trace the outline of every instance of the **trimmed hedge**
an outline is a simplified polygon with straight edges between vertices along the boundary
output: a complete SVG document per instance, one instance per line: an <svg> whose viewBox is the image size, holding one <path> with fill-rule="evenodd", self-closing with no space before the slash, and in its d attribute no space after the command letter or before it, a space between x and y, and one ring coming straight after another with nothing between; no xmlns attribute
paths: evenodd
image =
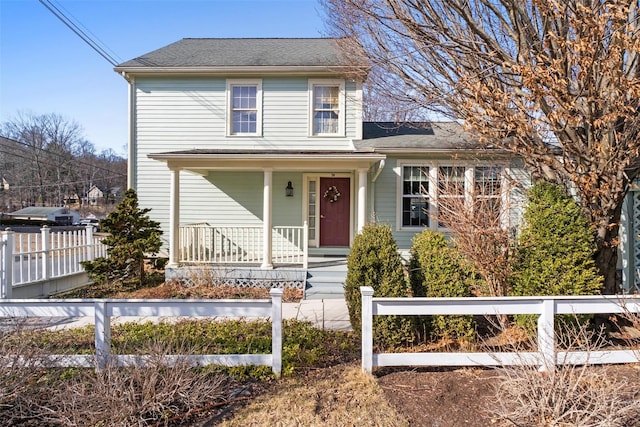
<svg viewBox="0 0 640 427"><path fill-rule="evenodd" d="M414 237L411 250L410 267L409 277L412 291L415 297L467 297L472 296L471 287L473 280L473 274L466 266L464 259L455 247L448 243L443 234L428 230L426 230ZM432 338L437 339L445 338L470 340L475 334L473 316L446 316L438 315L427 318L424 325Z"/></svg>
<svg viewBox="0 0 640 427"><path fill-rule="evenodd" d="M362 231L354 239L347 261L348 270L345 285L345 295L352 327L358 334L361 330L361 301L360 286L369 286L373 288L375 297L405 297L409 296L409 290L405 277L400 255L389 226L377 224L369 224L364 226ZM413 321L409 318L398 316L383 316L374 318L374 341L376 345L385 348L401 346L413 342L415 335Z"/></svg>

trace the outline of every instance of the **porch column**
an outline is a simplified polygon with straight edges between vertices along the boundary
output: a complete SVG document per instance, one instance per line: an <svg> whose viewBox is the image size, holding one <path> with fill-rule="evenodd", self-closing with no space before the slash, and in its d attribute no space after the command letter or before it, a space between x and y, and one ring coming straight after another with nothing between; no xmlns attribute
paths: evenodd
<svg viewBox="0 0 640 427"><path fill-rule="evenodd" d="M368 169L358 169L358 192L357 215L357 232L360 233L366 222L366 201L367 185Z"/></svg>
<svg viewBox="0 0 640 427"><path fill-rule="evenodd" d="M264 169L263 199L263 260L261 268L265 269L269 269L273 268L272 259L272 169Z"/></svg>
<svg viewBox="0 0 640 427"><path fill-rule="evenodd" d="M170 169L170 196L169 219L169 260L167 266L174 268L178 266L179 256L179 226L180 220L179 216L180 206L180 168Z"/></svg>

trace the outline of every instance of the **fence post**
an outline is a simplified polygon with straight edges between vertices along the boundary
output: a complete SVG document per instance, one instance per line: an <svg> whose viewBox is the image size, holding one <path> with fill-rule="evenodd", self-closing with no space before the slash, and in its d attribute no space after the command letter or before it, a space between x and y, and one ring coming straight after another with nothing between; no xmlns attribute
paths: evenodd
<svg viewBox="0 0 640 427"><path fill-rule="evenodd" d="M279 288L272 288L270 292L272 303L272 370L276 377L280 377L282 368L282 301L283 289Z"/></svg>
<svg viewBox="0 0 640 427"><path fill-rule="evenodd" d="M538 350L542 358L542 363L538 370L542 372L553 371L555 368L556 361L555 348L555 330L554 326L555 302L553 298L546 298L541 301L540 309L541 309L538 319L537 331L538 339Z"/></svg>
<svg viewBox="0 0 640 427"><path fill-rule="evenodd" d="M362 370L371 374L373 366L373 319L372 300L374 292L373 287L360 287L362 303L361 318L362 316L361 327L362 351Z"/></svg>
<svg viewBox="0 0 640 427"><path fill-rule="evenodd" d="M95 256L94 252L93 231L93 226L90 224L85 227L85 234L87 249L86 256L87 256L86 260L88 261L92 261L93 260Z"/></svg>
<svg viewBox="0 0 640 427"><path fill-rule="evenodd" d="M44 297L48 297L50 293L49 290L49 280L52 274L52 262L51 251L50 230L48 226L44 225L41 229L42 256L41 261L43 275L42 279L44 280L42 288Z"/></svg>
<svg viewBox="0 0 640 427"><path fill-rule="evenodd" d="M110 358L111 332L110 318L108 311L107 302L103 300L99 300L94 303L95 340L96 356L96 370L100 371L106 368Z"/></svg>
<svg viewBox="0 0 640 427"><path fill-rule="evenodd" d="M3 256L2 256L0 268L0 299L12 299L13 275L14 256L15 238L14 232L9 227L4 231L2 231L0 250Z"/></svg>

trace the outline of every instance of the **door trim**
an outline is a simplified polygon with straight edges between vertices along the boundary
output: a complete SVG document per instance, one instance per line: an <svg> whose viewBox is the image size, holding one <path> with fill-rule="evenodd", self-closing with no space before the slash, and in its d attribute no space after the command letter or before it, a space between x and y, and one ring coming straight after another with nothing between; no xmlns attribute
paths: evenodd
<svg viewBox="0 0 640 427"><path fill-rule="evenodd" d="M316 234L314 239L309 238L309 248L320 248L320 204L318 199L320 190L320 178L349 178L349 190L350 194L349 213L349 248L353 242L354 228L354 213L355 201L354 192L355 178L354 173L345 172L347 173L303 173L302 179L304 188L303 191L303 202L302 217L303 221L308 221L309 215L309 181L316 181L315 225L309 224L309 228L315 226Z"/></svg>

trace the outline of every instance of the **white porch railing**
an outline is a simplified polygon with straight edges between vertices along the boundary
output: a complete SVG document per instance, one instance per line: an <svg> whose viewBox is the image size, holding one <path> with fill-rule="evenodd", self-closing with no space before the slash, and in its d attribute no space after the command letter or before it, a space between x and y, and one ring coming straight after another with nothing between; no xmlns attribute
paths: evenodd
<svg viewBox="0 0 640 427"><path fill-rule="evenodd" d="M632 363L640 361L640 350L559 351L556 347L554 316L558 314L640 313L640 297L632 296L612 295L556 297L508 297L444 298L374 298L372 287L361 287L362 303L362 369L370 373L374 367L391 366L480 366L537 365L542 370L553 370L557 364L599 364ZM537 351L527 352L432 352L410 353L373 353L373 316L392 315L488 315L539 314L537 330Z"/></svg>
<svg viewBox="0 0 640 427"><path fill-rule="evenodd" d="M274 288L270 291L271 299L249 300L117 300L91 299L29 300L14 300L0 301L0 317L93 317L95 327L95 355L50 355L40 362L46 366L69 367L93 367L103 370L110 362L120 366L144 366L146 355L115 355L111 353L111 318L117 316L190 317L270 318L272 325L272 347L271 354L228 354L206 355L164 355L165 362L169 364L181 358L196 365L216 364L228 366L249 365L269 365L276 376L280 376L282 365L282 296L283 290ZM8 359L10 363L15 361L15 355L1 355L0 365Z"/></svg>
<svg viewBox="0 0 640 427"><path fill-rule="evenodd" d="M205 224L183 225L179 229L179 263L243 264L259 264L264 261L263 246L264 231L261 226L230 227L220 226L211 226ZM302 226L278 226L272 228L272 248L271 261L275 264L300 264L306 267L308 260L308 227L306 223Z"/></svg>
<svg viewBox="0 0 640 427"><path fill-rule="evenodd" d="M84 271L80 262L90 260L106 255L106 246L101 243L101 238L94 236L92 225L72 231L53 232L46 225L39 233L17 233L10 230L2 231L0 238L0 299L11 298L12 287L57 278L79 273Z"/></svg>

